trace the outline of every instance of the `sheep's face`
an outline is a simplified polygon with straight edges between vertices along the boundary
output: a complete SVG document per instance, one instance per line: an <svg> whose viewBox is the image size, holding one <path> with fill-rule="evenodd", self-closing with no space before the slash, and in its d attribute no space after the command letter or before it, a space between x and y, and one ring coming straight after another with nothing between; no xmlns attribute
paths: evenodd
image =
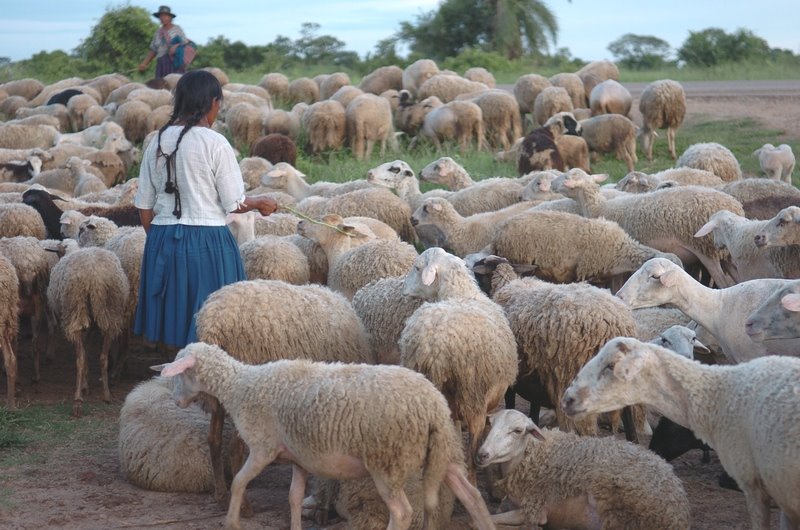
<svg viewBox="0 0 800 530"><path fill-rule="evenodd" d="M656 188L657 182L648 175L641 172L635 171L629 173L619 181L616 183L616 189L630 193L643 193L651 191Z"/></svg>
<svg viewBox="0 0 800 530"><path fill-rule="evenodd" d="M750 339L756 342L762 342L777 339L800 339L800 281L796 281L783 288L777 290L758 307L748 318L745 323L745 329Z"/></svg>
<svg viewBox="0 0 800 530"><path fill-rule="evenodd" d="M413 171L407 163L401 160L397 160L382 164L372 169L367 172L367 181L374 184L389 188L397 188L401 181L407 178L412 178L415 176Z"/></svg>
<svg viewBox="0 0 800 530"><path fill-rule="evenodd" d="M492 464L507 462L520 457L524 452L529 436L535 437L544 440L544 436L532 420L517 410L502 410L487 417L491 428L475 457L476 464L480 467L485 467Z"/></svg>
<svg viewBox="0 0 800 530"><path fill-rule="evenodd" d="M172 388L173 398L176 404L181 408L186 408L192 403L202 398L207 391L206 387L198 381L195 372L195 367L197 360L193 354L187 353L187 349L182 349L177 355L174 361L170 363L154 366L150 366L152 370L159 372L165 377L172 377Z"/></svg>
<svg viewBox="0 0 800 530"><path fill-rule="evenodd" d="M767 224L755 238L754 243L759 247L779 246L800 244L800 207L792 206L782 210L772 219Z"/></svg>
<svg viewBox="0 0 800 530"><path fill-rule="evenodd" d="M654 258L644 263L628 280L616 294L620 298L624 301L633 309L657 306L673 302L674 294L674 289L678 283L681 271L675 264L664 258Z"/></svg>
<svg viewBox="0 0 800 530"><path fill-rule="evenodd" d="M634 381L650 366L652 354L636 339L619 337L609 341L579 372L565 392L561 402L561 407L568 416L576 418L616 410L624 406L644 402Z"/></svg>
<svg viewBox="0 0 800 530"><path fill-rule="evenodd" d="M425 181L443 185L449 188L453 188L453 176L455 172L457 164L451 157L444 157L427 165L420 173L420 178Z"/></svg>
<svg viewBox="0 0 800 530"><path fill-rule="evenodd" d="M426 300L435 300L438 295L441 275L447 267L449 262L448 255L442 248L435 247L427 250L416 258L411 269L406 275L403 288L403 295L411 297Z"/></svg>
<svg viewBox="0 0 800 530"><path fill-rule="evenodd" d="M674 325L664 331L657 337L649 342L670 350L682 356L690 359L694 359L694 350L697 349L708 353L709 349L707 348L697 339L696 334L693 330L687 327L678 325Z"/></svg>
<svg viewBox="0 0 800 530"><path fill-rule="evenodd" d="M566 196L571 198L575 197L580 190L599 190L599 184L607 180L608 174L602 174L590 175L579 168L573 168L553 181L552 186L553 190Z"/></svg>

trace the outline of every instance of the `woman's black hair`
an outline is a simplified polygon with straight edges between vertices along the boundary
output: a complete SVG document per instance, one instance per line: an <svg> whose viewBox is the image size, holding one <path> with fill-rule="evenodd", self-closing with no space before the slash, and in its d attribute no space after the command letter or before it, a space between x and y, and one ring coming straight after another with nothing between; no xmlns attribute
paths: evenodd
<svg viewBox="0 0 800 530"><path fill-rule="evenodd" d="M158 132L158 143L157 156L166 158L167 180L165 187L165 193L175 193L175 207L173 213L177 218L181 218L181 207L180 196L176 181L173 182L173 173L175 169L175 159L178 148L184 135L204 117L210 111L214 99L222 101L222 88L216 77L204 70L193 70L182 75L177 84L174 95L174 108L169 120ZM177 122L183 122L184 126L178 138L175 149L168 154L161 149L161 135L170 126Z"/></svg>

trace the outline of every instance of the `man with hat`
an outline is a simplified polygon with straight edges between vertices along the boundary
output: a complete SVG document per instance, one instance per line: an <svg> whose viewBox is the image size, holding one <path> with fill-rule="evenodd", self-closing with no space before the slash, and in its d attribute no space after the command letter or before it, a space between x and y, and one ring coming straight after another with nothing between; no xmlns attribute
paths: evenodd
<svg viewBox="0 0 800 530"><path fill-rule="evenodd" d="M177 15L171 11L170 6L162 5L152 15L160 20L161 25L156 32L151 42L147 57L138 67L139 72L144 71L155 57L156 59L156 78L162 78L172 72L184 73L184 64L176 65L172 57L179 46L187 45L189 42L180 26L173 24L173 20Z"/></svg>

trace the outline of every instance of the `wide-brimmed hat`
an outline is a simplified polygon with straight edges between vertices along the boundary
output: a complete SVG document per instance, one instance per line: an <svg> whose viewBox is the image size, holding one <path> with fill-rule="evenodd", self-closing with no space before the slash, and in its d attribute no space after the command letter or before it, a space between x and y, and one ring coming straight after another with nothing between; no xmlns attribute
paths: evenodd
<svg viewBox="0 0 800 530"><path fill-rule="evenodd" d="M163 5L158 8L157 12L152 13L153 17L159 18L161 14L165 14L169 15L173 18L177 16L176 14L172 12L169 6Z"/></svg>

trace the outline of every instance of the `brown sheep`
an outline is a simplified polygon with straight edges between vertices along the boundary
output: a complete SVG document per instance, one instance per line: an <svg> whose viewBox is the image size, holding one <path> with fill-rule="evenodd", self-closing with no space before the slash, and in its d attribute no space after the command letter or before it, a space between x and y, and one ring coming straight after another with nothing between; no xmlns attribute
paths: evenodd
<svg viewBox="0 0 800 530"><path fill-rule="evenodd" d="M294 166L296 164L297 150L295 143L290 137L283 134L275 133L271 133L260 138L252 144L250 151L250 156L263 158L274 164L281 162L285 162Z"/></svg>

